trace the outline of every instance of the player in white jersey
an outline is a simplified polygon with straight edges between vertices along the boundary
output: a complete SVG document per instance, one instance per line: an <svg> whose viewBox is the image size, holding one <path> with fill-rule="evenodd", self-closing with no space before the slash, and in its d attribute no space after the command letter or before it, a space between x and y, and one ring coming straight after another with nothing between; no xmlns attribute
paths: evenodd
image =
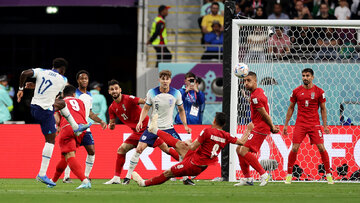
<svg viewBox="0 0 360 203"><path fill-rule="evenodd" d="M138 131L143 128L143 121L148 114L148 112L152 106L152 115L158 114L158 128L170 134L175 138L181 140L180 136L178 134L174 129L173 124L173 112L176 104L178 109L180 117L185 129L189 133L191 133L191 129L187 125L185 111L183 105L182 96L179 90L174 88L170 87L171 79L171 72L168 70L164 70L159 73L159 78L160 86L157 87L148 91L145 104L142 110L139 121L135 129ZM158 138L158 136L146 130L145 131L140 139L137 147L136 152L131 159L129 168L126 178L130 177L138 162L140 155L147 146L153 146L155 142ZM184 184L194 185L194 183L189 179L184 179Z"/></svg>
<svg viewBox="0 0 360 203"><path fill-rule="evenodd" d="M90 123L85 125L76 123L74 119L71 115L64 101L56 98L58 94L62 91L67 83L67 79L64 74L68 64L66 60L62 58L57 58L53 60L53 66L52 70L38 68L25 70L20 74L19 89L17 96L17 101L20 102L23 95L23 91L25 82L28 77L36 78L36 81L34 95L31 102L31 113L34 119L40 124L42 132L45 137L45 145L43 149L41 167L39 173L36 178L37 180L49 185L55 186L56 184L49 179L46 174L47 170L52 154L54 146L56 134L54 112L59 110L69 123L76 134L79 134L88 128L92 124Z"/></svg>
<svg viewBox="0 0 360 203"><path fill-rule="evenodd" d="M86 118L87 122L90 118L101 125L103 129L106 129L107 125L104 121L99 118L92 110L92 95L87 89L89 82L89 72L85 70L80 70L76 75L76 79L78 84L78 88L76 90L76 97L83 101L85 105L86 114ZM95 158L95 154L94 141L90 128L88 128L84 136L80 145L84 146L88 154L85 163L85 177L89 178L89 176L93 166ZM70 169L68 166L65 170L64 176L63 183L72 183L72 180L70 178Z"/></svg>

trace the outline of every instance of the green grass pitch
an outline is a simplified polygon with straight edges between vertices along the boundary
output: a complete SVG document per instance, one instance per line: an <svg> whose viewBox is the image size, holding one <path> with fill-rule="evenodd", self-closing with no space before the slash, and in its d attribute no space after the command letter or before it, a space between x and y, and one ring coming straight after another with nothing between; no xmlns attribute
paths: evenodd
<svg viewBox="0 0 360 203"><path fill-rule="evenodd" d="M169 181L162 185L143 188L137 186L134 181L127 185L102 185L107 180L92 180L92 189L82 190L74 190L80 184L80 180L75 180L73 184L64 184L59 180L57 186L53 188L48 188L43 184L35 181L35 179L0 179L0 203L15 202L47 202L51 203L58 202L64 203L75 202L98 202L102 203L113 202L154 202L158 203L167 202L185 202L189 203L212 202L300 202L304 203L311 202L338 202L342 203L355 202L360 202L360 184L354 183L338 183L334 185L329 185L325 183L295 183L288 185L278 182L270 182L266 187L259 187L257 182L253 187L233 187L234 183L224 182L196 181L196 186L185 186L179 181L174 182Z"/></svg>

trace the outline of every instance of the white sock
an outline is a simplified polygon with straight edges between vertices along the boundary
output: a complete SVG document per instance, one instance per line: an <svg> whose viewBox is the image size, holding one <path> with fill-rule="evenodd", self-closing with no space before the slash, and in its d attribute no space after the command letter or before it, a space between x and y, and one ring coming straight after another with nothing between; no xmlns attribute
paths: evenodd
<svg viewBox="0 0 360 203"><path fill-rule="evenodd" d="M71 126L73 130L77 130L79 128L78 125L70 113L68 107L67 109L67 105L62 109L60 111L62 115L68 122Z"/></svg>
<svg viewBox="0 0 360 203"><path fill-rule="evenodd" d="M85 177L89 177L89 175L93 167L94 162L95 158L95 155L87 155L86 161L85 164L86 165L85 168Z"/></svg>
<svg viewBox="0 0 360 203"><path fill-rule="evenodd" d="M39 173L40 176L45 176L48 168L51 157L53 152L54 146L55 145L47 142L46 141L43 149L42 156L41 167Z"/></svg>
<svg viewBox="0 0 360 203"><path fill-rule="evenodd" d="M67 166L64 172L64 179L69 178L70 178L70 171L71 171L69 166Z"/></svg>
<svg viewBox="0 0 360 203"><path fill-rule="evenodd" d="M127 173L126 178L131 179L131 175L135 168L138 163L140 154L138 153L136 151L132 157L131 156L129 168Z"/></svg>

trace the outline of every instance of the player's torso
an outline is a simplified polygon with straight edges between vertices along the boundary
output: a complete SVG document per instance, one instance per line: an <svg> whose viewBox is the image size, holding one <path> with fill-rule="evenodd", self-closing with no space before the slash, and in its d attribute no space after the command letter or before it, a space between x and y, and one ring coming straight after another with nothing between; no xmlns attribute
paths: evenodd
<svg viewBox="0 0 360 203"><path fill-rule="evenodd" d="M270 115L269 112L269 107L268 100L264 92L261 88L257 88L252 94L251 92L251 103L250 107L251 113L251 118L253 125L254 123L254 128L253 130L259 133L266 134L270 134L270 127L265 121L261 115L257 110L255 106L255 104L262 102L262 104L268 114Z"/></svg>
<svg viewBox="0 0 360 203"><path fill-rule="evenodd" d="M34 95L32 99L31 104L35 104L47 109L48 108L52 109L52 105L54 104L55 100L56 97L66 84L67 80L65 77L56 72L52 70L48 70L44 69L43 70L38 72L36 78L36 82L35 86Z"/></svg>
<svg viewBox="0 0 360 203"><path fill-rule="evenodd" d="M168 129L173 128L173 113L176 102L175 92L170 90L168 93L163 93L159 92L155 95L152 97L153 109L153 113L158 113L159 117L158 118L158 125L159 129Z"/></svg>
<svg viewBox="0 0 360 203"><path fill-rule="evenodd" d="M85 116L86 120L90 119L89 118L90 111L92 108L92 103L93 99L91 93L87 91L86 93L81 92L78 88L76 91L76 98L80 99L84 103L85 107L85 113L86 111Z"/></svg>
<svg viewBox="0 0 360 203"><path fill-rule="evenodd" d="M64 100L65 101L70 112L70 113L76 122L77 123L83 123L83 124L87 123L85 117L86 111L85 106L82 100L78 99L74 97L65 97ZM64 117L61 117L60 126L61 127L65 127L63 126L68 125L68 123Z"/></svg>
<svg viewBox="0 0 360 203"><path fill-rule="evenodd" d="M114 101L111 105L112 110L114 111L116 115L123 123L127 125L131 128L135 128L139 120L141 111L142 110L140 106L136 104L131 101L132 98L129 98L132 96L122 94L122 98L119 104ZM148 120L148 116L144 119L144 123L146 120L146 125Z"/></svg>
<svg viewBox="0 0 360 203"><path fill-rule="evenodd" d="M296 97L296 102L298 106L297 124L298 123L306 123L310 124L319 125L319 115L318 111L320 103L319 102L319 98L324 96L318 87L314 85L311 89L306 89L302 86L298 87L296 92L294 96Z"/></svg>

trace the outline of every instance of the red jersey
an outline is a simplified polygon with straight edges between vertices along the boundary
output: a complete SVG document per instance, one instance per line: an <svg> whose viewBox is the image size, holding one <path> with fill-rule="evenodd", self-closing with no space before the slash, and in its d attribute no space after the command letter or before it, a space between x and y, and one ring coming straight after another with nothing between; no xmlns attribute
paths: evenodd
<svg viewBox="0 0 360 203"><path fill-rule="evenodd" d="M264 107L267 113L269 114L269 109L268 100L265 94L264 93L263 89L259 88L256 88L251 94L250 100L251 118L253 125L254 123L254 129L252 130L258 133L267 135L270 134L270 127L265 121L257 110L259 108Z"/></svg>
<svg viewBox="0 0 360 203"><path fill-rule="evenodd" d="M138 103L140 99L140 98L123 94L120 102L113 101L108 110L109 110L109 117L110 119L114 119L117 117L126 125L135 131L136 130L136 126L139 121L140 115L142 110ZM143 127L145 130L148 124L149 118L147 115L143 122Z"/></svg>
<svg viewBox="0 0 360 203"><path fill-rule="evenodd" d="M290 97L290 101L295 104L297 103L298 107L297 117L296 122L296 126L297 124L316 125L320 125L318 109L320 104L326 102L325 94L323 90L315 85L310 89L307 89L302 86L300 86L293 90L293 92L291 96Z"/></svg>
<svg viewBox="0 0 360 203"><path fill-rule="evenodd" d="M85 106L82 100L78 99L74 97L65 97L64 100L70 113L76 122L76 123L80 124L86 124L87 122L85 118L86 110L85 111ZM62 116L61 117L60 124L60 128L62 128L69 124L66 119Z"/></svg>
<svg viewBox="0 0 360 203"><path fill-rule="evenodd" d="M201 144L192 156L191 161L193 164L198 165L209 165L218 161L218 157L217 157L221 150L222 149L229 143L231 143L235 144L237 140L237 138L232 136L228 133L222 130L220 130L213 128L207 128L202 131L197 139Z"/></svg>

